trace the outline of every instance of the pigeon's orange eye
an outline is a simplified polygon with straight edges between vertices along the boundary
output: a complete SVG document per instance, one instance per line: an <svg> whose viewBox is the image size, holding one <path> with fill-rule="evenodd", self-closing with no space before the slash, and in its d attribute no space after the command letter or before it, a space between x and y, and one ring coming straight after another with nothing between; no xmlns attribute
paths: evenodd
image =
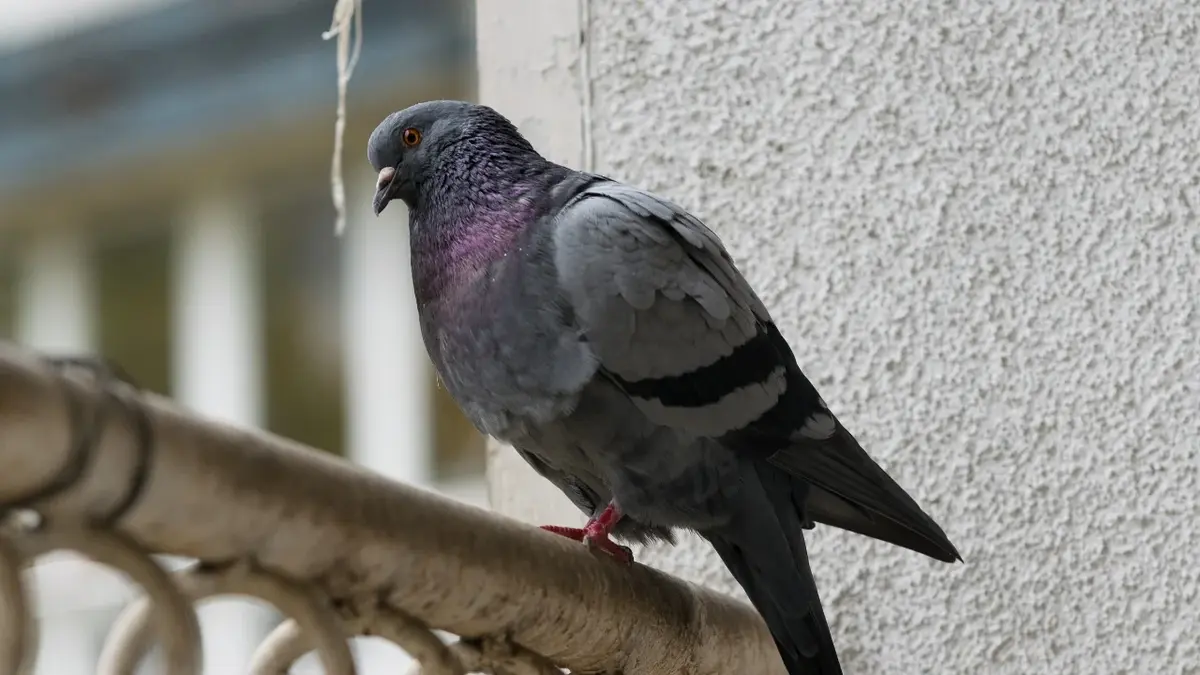
<svg viewBox="0 0 1200 675"><path fill-rule="evenodd" d="M409 147L413 147L420 143L421 139L421 134L416 128L408 128L403 131L402 140L405 145Z"/></svg>

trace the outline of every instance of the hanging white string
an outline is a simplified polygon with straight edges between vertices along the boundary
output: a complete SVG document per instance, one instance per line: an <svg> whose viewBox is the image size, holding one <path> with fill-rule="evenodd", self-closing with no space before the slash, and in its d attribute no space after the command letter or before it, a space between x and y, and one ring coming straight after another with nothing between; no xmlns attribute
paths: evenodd
<svg viewBox="0 0 1200 675"><path fill-rule="evenodd" d="M361 0L337 0L330 29L322 34L322 39L327 40L337 37L336 55L338 76L337 85L338 94L331 176L332 199L336 215L335 232L339 237L344 230L346 221L345 189L343 175L342 159L346 121L346 99L349 80L361 53L362 39L362 13Z"/></svg>

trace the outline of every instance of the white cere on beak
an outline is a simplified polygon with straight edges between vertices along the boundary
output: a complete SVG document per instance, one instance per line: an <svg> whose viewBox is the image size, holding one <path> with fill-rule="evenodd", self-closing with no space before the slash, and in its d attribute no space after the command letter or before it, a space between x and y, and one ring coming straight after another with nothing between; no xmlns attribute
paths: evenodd
<svg viewBox="0 0 1200 675"><path fill-rule="evenodd" d="M385 167L379 171L377 181L376 190L382 189L382 188L390 183L394 177L396 170L392 167Z"/></svg>

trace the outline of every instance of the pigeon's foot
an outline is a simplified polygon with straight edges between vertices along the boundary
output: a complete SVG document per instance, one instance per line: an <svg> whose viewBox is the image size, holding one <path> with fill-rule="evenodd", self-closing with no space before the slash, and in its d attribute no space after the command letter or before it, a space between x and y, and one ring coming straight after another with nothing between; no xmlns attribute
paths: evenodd
<svg viewBox="0 0 1200 675"><path fill-rule="evenodd" d="M557 534L582 543L595 553L602 553L612 558L623 565L630 565L634 562L631 548L615 543L610 537L611 531L622 517L619 509L611 503L598 517L589 520L583 528L577 528L551 525L541 526L541 529Z"/></svg>
<svg viewBox="0 0 1200 675"><path fill-rule="evenodd" d="M572 527L549 525L544 525L539 528L581 543L586 535L585 529Z"/></svg>
<svg viewBox="0 0 1200 675"><path fill-rule="evenodd" d="M585 536L583 542L589 549L598 554L603 554L609 556L619 563L627 566L632 565L634 561L632 551L629 547L617 543L607 536L597 537Z"/></svg>

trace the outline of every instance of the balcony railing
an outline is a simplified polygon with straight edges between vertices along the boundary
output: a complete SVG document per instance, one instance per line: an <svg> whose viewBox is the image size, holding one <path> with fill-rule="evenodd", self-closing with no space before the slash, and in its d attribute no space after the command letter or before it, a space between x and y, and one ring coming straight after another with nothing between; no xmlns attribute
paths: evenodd
<svg viewBox="0 0 1200 675"><path fill-rule="evenodd" d="M389 639L412 655L425 675L544 675L567 669L574 673L668 674L783 673L775 648L760 619L748 605L639 565L629 569L595 557L581 546L510 519L378 476L353 464L275 436L205 420L98 370L55 362L0 343L0 674L30 673L37 635L22 571L43 554L66 548L125 573L145 594L126 608L109 635L96 671L102 675L131 675L153 644L161 644L169 674L200 674L199 630L193 603L220 594L250 595L269 602L288 617L259 647L248 672L261 675L285 673L300 656L315 650L327 674L355 673L348 641L365 634ZM184 556L196 562L170 573L153 558L157 554ZM445 643L434 629L461 637Z"/></svg>

